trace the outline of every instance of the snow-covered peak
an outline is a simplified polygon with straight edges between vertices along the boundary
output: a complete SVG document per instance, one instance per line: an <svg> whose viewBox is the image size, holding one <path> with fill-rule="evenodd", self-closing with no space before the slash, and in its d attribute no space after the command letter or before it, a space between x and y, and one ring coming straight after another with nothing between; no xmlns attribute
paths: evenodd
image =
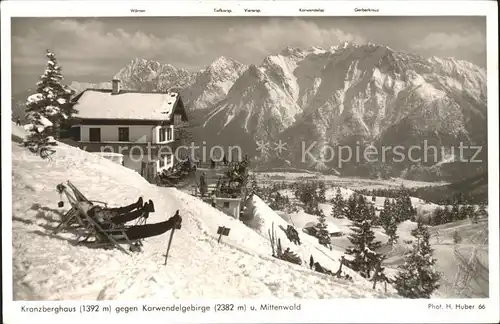
<svg viewBox="0 0 500 324"><path fill-rule="evenodd" d="M216 68L222 68L233 65L243 65L243 64L229 57L225 56L220 56L212 62L209 66L209 67Z"/></svg>
<svg viewBox="0 0 500 324"><path fill-rule="evenodd" d="M221 56L216 59L208 66L201 71L196 75L194 83L188 88L190 89L184 92L184 101L193 109L204 109L209 108L221 101L225 98L233 85L240 76L244 73L247 68L247 66L231 58L225 56Z"/></svg>
<svg viewBox="0 0 500 324"><path fill-rule="evenodd" d="M327 50L323 49L325 48L314 46L310 47L307 51L307 52L315 54L323 54L327 52Z"/></svg>
<svg viewBox="0 0 500 324"><path fill-rule="evenodd" d="M177 68L170 64L161 63L157 61L144 59L140 58L136 58L131 61L117 73L112 77L121 80L121 85L123 89L153 92L151 91L166 91L171 88L182 88L193 83L193 74L184 69Z"/></svg>
<svg viewBox="0 0 500 324"><path fill-rule="evenodd" d="M291 46L287 46L286 48L282 50L279 54L283 56L298 57L304 57L307 53L307 51L303 49L296 47Z"/></svg>

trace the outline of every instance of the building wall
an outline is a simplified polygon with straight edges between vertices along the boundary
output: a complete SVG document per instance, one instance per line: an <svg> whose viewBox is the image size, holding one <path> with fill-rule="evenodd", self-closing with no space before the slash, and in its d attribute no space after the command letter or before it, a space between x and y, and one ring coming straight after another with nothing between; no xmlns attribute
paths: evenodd
<svg viewBox="0 0 500 324"><path fill-rule="evenodd" d="M169 154L159 158L157 162L157 172L161 172L170 168L173 167L174 163L174 159L173 155ZM163 160L163 166L161 165L160 160Z"/></svg>
<svg viewBox="0 0 500 324"><path fill-rule="evenodd" d="M89 128L101 128L101 142L118 142L119 138L118 129L121 127L129 127L129 142L147 143L152 141L153 136L153 127L145 125L146 126L138 125L129 126L121 125L80 125L80 138L82 142L86 142L90 141L89 136Z"/></svg>
<svg viewBox="0 0 500 324"><path fill-rule="evenodd" d="M160 158L153 158L149 161L146 156L140 159L140 155L134 155L124 154L123 159L123 165L128 168L132 169L141 174L142 168L142 162L155 162L155 173L161 172L169 168L173 167L173 160L174 160L172 155L163 157L163 167L160 163Z"/></svg>
<svg viewBox="0 0 500 324"><path fill-rule="evenodd" d="M129 142L145 143L160 144L166 144L174 141L175 137L174 126L161 126L139 125L74 125L80 127L80 141L85 142L90 142L89 134L90 134L89 128L101 128L101 142L119 142L119 134L118 129L122 127L129 127ZM160 129L172 128L172 137L169 141L168 139L162 142L159 141L160 137Z"/></svg>
<svg viewBox="0 0 500 324"><path fill-rule="evenodd" d="M142 164L142 160L139 160L139 156L135 156L126 154L123 159L123 165L128 168L134 170L139 173L141 173Z"/></svg>
<svg viewBox="0 0 500 324"><path fill-rule="evenodd" d="M229 207L224 207L224 200L220 199L217 199L216 202L217 206L225 212L230 215L234 217L235 219L239 219L240 211L240 201L229 201Z"/></svg>

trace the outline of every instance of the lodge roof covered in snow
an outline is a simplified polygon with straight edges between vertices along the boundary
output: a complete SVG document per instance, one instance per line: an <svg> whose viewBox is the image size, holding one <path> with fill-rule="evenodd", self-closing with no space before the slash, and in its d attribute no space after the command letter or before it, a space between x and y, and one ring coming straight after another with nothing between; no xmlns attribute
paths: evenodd
<svg viewBox="0 0 500 324"><path fill-rule="evenodd" d="M174 114L182 114L182 121L187 121L187 117L182 99L178 93L170 92L165 93L157 92L145 92L122 90L117 93L113 93L112 89L87 89L73 99L74 107L78 112L73 117L80 119L97 119L120 120L168 121L172 120Z"/></svg>

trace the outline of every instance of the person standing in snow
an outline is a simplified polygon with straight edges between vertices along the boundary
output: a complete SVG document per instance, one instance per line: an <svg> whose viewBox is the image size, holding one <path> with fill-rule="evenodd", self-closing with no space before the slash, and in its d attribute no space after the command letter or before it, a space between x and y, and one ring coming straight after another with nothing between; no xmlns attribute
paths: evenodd
<svg viewBox="0 0 500 324"><path fill-rule="evenodd" d="M211 200L212 198L211 206L215 208L216 206L216 194L214 190L212 193Z"/></svg>
<svg viewBox="0 0 500 324"><path fill-rule="evenodd" d="M310 258L310 262L309 265L311 269L312 269L315 263L314 262L313 256L311 254Z"/></svg>
<svg viewBox="0 0 500 324"><path fill-rule="evenodd" d="M203 198L206 191L206 184L205 177L205 173L201 173L203 174L200 177L200 193L202 198Z"/></svg>
<svg viewBox="0 0 500 324"><path fill-rule="evenodd" d="M318 263L320 262L315 262L314 265L314 270L317 272L325 274L326 272L324 268Z"/></svg>
<svg viewBox="0 0 500 324"><path fill-rule="evenodd" d="M16 125L18 126L22 126L21 125L20 117L17 117L16 121Z"/></svg>

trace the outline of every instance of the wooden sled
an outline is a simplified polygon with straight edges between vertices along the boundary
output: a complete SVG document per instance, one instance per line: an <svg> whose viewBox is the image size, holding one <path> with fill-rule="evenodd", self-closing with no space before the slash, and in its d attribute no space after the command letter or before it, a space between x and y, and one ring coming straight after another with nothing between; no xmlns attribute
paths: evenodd
<svg viewBox="0 0 500 324"><path fill-rule="evenodd" d="M67 186L71 189L72 193L68 191L65 185L61 184L57 186L58 191L65 194L72 207L63 217L62 222L55 228L54 235L61 231L77 223L81 227L85 228L89 225L85 218L80 216L76 204L83 202L90 206L94 206L96 204L100 204L106 209L109 205L105 202L97 200L91 200L87 198L69 181L67 181ZM146 218L143 217L139 217L134 225L141 225L146 223Z"/></svg>
<svg viewBox="0 0 500 324"><path fill-rule="evenodd" d="M86 223L85 218L81 217L81 216L76 205L81 202L85 202L91 206L94 206L94 204L100 204L107 208L107 203L101 201L95 200L90 200L85 197L70 181L67 181L67 186L71 189L72 193L68 191L66 186L62 183L57 186L57 189L60 194L65 194L71 206L71 208L63 217L61 222L54 231L54 235L70 227L76 223L81 227L87 227L88 224Z"/></svg>
<svg viewBox="0 0 500 324"><path fill-rule="evenodd" d="M133 252L139 252L142 245L139 240L135 241L131 241L126 234L126 228L123 226L112 227L108 229L104 229L100 224L90 217L86 211L80 207L78 203L79 212L85 217L89 224L91 231L84 240L78 241L77 245L82 245L95 248L111 248L115 247L129 256L129 252L124 249L120 244L129 244L129 250ZM95 240L89 240L92 236Z"/></svg>
<svg viewBox="0 0 500 324"><path fill-rule="evenodd" d="M69 187L73 190L73 194L62 184L58 185L58 190L65 194L72 207L65 216L63 220L55 230L53 234L55 234L66 228L75 222L83 225L84 230L77 238L77 244L97 248L111 248L115 247L127 254L130 254L119 244L129 244L130 251L140 251L142 244L141 240L137 240L133 241L129 240L126 234L126 228L122 225L116 225L109 223L110 229L105 229L96 221L88 215L88 206L93 206L91 201L84 197L68 180ZM135 225L146 224L146 218L140 216ZM80 240L82 235L86 235L85 239ZM83 203L87 203L84 208ZM94 240L89 239L94 236Z"/></svg>

